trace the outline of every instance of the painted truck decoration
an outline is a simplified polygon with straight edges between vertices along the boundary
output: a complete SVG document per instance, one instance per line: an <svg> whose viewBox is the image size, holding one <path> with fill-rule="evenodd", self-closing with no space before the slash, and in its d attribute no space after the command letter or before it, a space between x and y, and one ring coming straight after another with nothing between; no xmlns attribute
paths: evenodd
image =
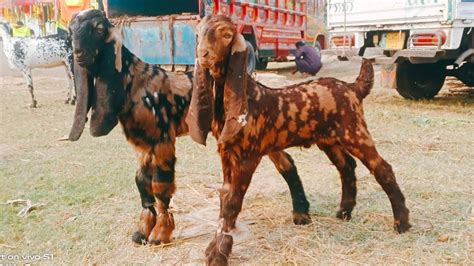
<svg viewBox="0 0 474 266"><path fill-rule="evenodd" d="M410 99L431 99L439 92L447 75L456 76L468 86L474 86L474 0L395 0L391 1L369 0L330 0L327 9L328 16L327 20L330 33L330 49L336 53L341 60L357 54L363 56L376 57L376 62L383 65L385 75L382 80L392 84L403 97Z"/></svg>
<svg viewBox="0 0 474 266"><path fill-rule="evenodd" d="M194 65L196 38L195 27L201 17L212 14L221 14L232 18L237 25L238 29L255 49L257 69L264 69L269 61L287 57L295 48L293 44L303 38L306 25L306 3L302 0L182 0L166 1L144 0L131 1L123 0L109 0L104 3L108 17L114 20L116 24L123 24L124 44L133 52L149 63L167 65Z"/></svg>

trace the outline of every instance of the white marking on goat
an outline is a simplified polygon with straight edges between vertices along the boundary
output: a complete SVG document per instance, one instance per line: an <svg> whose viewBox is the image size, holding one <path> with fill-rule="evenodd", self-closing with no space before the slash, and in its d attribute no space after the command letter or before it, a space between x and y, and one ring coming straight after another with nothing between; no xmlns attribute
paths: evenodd
<svg viewBox="0 0 474 266"><path fill-rule="evenodd" d="M247 124L247 120L246 119L247 113L245 113L243 114L239 116L238 116L237 120L238 122L241 126L245 126Z"/></svg>
<svg viewBox="0 0 474 266"><path fill-rule="evenodd" d="M145 100L148 106L152 107L152 104L149 98L147 97L146 96Z"/></svg>

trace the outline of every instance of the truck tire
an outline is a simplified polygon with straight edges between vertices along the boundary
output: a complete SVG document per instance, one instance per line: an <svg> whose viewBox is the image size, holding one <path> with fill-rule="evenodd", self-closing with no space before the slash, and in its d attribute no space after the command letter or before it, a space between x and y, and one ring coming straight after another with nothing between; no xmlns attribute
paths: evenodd
<svg viewBox="0 0 474 266"><path fill-rule="evenodd" d="M267 67L268 63L268 59L266 58L258 58L256 61L256 69L259 70L265 70Z"/></svg>
<svg viewBox="0 0 474 266"><path fill-rule="evenodd" d="M474 87L474 63L465 63L458 69L457 78L460 80L467 86L472 87Z"/></svg>
<svg viewBox="0 0 474 266"><path fill-rule="evenodd" d="M446 76L446 68L444 65L435 63L433 64L413 64L408 61L399 64L396 73L397 92L403 97L410 100L431 99L435 97L442 87Z"/></svg>

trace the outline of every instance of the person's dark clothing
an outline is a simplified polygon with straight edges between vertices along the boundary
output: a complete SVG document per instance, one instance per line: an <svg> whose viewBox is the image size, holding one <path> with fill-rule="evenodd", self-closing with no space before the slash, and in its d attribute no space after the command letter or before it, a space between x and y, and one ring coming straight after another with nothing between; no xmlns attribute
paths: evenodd
<svg viewBox="0 0 474 266"><path fill-rule="evenodd" d="M299 51L296 52L295 57L296 66L298 71L304 73L306 72L315 75L321 68L322 67L321 58L319 54L314 48L309 46L310 45L304 45L299 48Z"/></svg>

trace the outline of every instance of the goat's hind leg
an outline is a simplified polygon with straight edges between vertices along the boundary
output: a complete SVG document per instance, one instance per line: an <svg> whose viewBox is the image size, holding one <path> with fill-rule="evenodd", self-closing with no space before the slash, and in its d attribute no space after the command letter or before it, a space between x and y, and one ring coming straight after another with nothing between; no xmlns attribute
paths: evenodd
<svg viewBox="0 0 474 266"><path fill-rule="evenodd" d="M30 107L35 108L37 107L37 102L34 95L33 81L32 79L31 70L27 69L24 69L23 68L22 73L25 78L27 82L27 84L32 100Z"/></svg>
<svg viewBox="0 0 474 266"><path fill-rule="evenodd" d="M136 178L136 184L140 194L143 209L140 216L139 226L138 230L133 234L132 239L135 243L142 244L146 244L148 240L150 234L152 230L156 223L156 212L154 208L155 199L152 193L152 188L151 184L152 180L152 170L147 167L142 167L137 171Z"/></svg>
<svg viewBox="0 0 474 266"><path fill-rule="evenodd" d="M376 180L381 186L386 193L391 203L394 219L394 229L400 233L408 231L411 226L409 222L409 211L405 204L405 198L398 185L393 171L391 165L384 160L378 153L370 136L361 136L359 139L363 140L363 143L359 142L353 143L345 143L345 146L349 152L363 162L363 163L370 171L374 175Z"/></svg>
<svg viewBox="0 0 474 266"><path fill-rule="evenodd" d="M323 150L330 160L336 167L340 175L342 186L342 192L340 206L336 214L336 217L342 220L350 220L352 216L351 215L353 209L356 204L356 196L357 192L356 183L356 178L355 174L356 162L352 156L340 145L327 146L319 145L318 147Z"/></svg>
<svg viewBox="0 0 474 266"><path fill-rule="evenodd" d="M283 177L287 183L289 188L292 199L293 210L292 214L293 218L293 222L298 225L303 225L311 223L311 219L308 213L309 211L309 203L306 197L304 189L300 178L298 174L297 169L291 156L287 153L283 151L267 154L279 172Z"/></svg>

